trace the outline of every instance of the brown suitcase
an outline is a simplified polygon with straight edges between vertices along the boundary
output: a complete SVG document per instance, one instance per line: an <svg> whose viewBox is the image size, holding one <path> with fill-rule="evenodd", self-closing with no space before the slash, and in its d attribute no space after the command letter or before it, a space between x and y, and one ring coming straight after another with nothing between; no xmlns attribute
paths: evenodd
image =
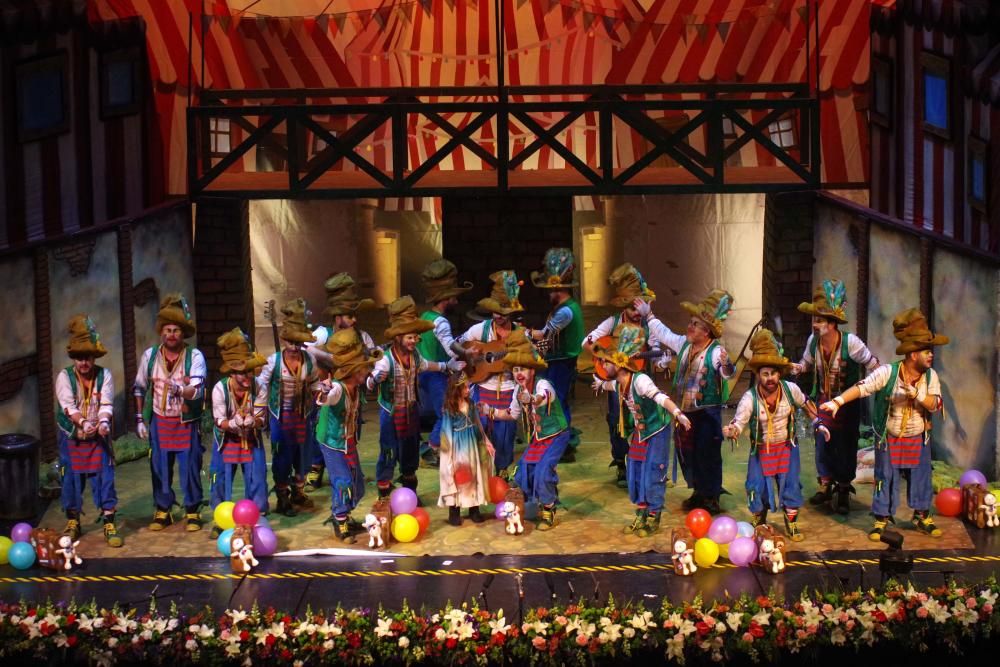
<svg viewBox="0 0 1000 667"><path fill-rule="evenodd" d="M64 570L66 561L64 555L58 552L60 548L58 543L61 535L52 529L33 529L31 536L31 543L35 550L38 564L43 567L55 570Z"/></svg>
<svg viewBox="0 0 1000 667"><path fill-rule="evenodd" d="M988 492L981 484L966 484L962 489L964 516L967 521L974 524L979 528L986 528L986 513L982 506L985 498Z"/></svg>

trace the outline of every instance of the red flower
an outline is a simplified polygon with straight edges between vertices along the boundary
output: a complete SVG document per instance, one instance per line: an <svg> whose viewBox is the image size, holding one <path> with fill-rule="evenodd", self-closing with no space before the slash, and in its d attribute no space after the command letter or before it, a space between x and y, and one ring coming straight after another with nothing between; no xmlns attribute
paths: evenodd
<svg viewBox="0 0 1000 667"><path fill-rule="evenodd" d="M875 610L872 615L877 622L884 623L888 620L884 612L880 610Z"/></svg>
<svg viewBox="0 0 1000 667"><path fill-rule="evenodd" d="M454 638L448 638L445 643L446 648L450 649L454 649L457 645L458 641Z"/></svg>
<svg viewBox="0 0 1000 667"><path fill-rule="evenodd" d="M749 631L755 638L759 638L764 637L765 633L763 629L760 625L755 622L751 622L750 626Z"/></svg>
<svg viewBox="0 0 1000 667"><path fill-rule="evenodd" d="M268 647L272 646L276 641L276 638L272 635L267 635L265 639L265 642Z"/></svg>
<svg viewBox="0 0 1000 667"><path fill-rule="evenodd" d="M71 647L75 646L77 643L77 637L74 635L72 635L67 637L67 645Z"/></svg>
<svg viewBox="0 0 1000 667"><path fill-rule="evenodd" d="M353 648L356 648L360 646L362 642L362 639L360 634L356 632L350 632L347 636L348 645Z"/></svg>
<svg viewBox="0 0 1000 667"><path fill-rule="evenodd" d="M703 636L709 633L712 628L708 624L703 621L701 621L695 624L698 635Z"/></svg>
<svg viewBox="0 0 1000 667"><path fill-rule="evenodd" d="M248 640L250 636L248 631L246 630L241 630L239 635L241 643L242 642L244 642Z"/></svg>
<svg viewBox="0 0 1000 667"><path fill-rule="evenodd" d="M71 625L76 622L77 618L73 613L67 615L66 620L66 625Z"/></svg>
<svg viewBox="0 0 1000 667"><path fill-rule="evenodd" d="M283 649L281 653L281 657L284 661L288 662L292 659L294 654L288 649Z"/></svg>
<svg viewBox="0 0 1000 667"><path fill-rule="evenodd" d="M765 596L758 596L757 603L760 607L764 608L768 608L772 606L771 600Z"/></svg>
<svg viewBox="0 0 1000 667"><path fill-rule="evenodd" d="M476 648L476 653L479 655L483 655L487 652L487 647L482 645L478 645Z"/></svg>

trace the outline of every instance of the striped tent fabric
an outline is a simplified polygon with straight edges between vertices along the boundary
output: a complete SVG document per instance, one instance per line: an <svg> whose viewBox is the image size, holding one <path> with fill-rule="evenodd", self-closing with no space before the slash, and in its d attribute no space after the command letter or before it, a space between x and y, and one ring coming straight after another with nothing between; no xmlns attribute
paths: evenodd
<svg viewBox="0 0 1000 667"><path fill-rule="evenodd" d="M141 17L147 26L149 61L160 118L167 119L155 128L165 149L163 166L169 193L186 191L185 108L201 89L400 87L425 86L483 86L482 99L492 99L498 71L492 0L337 0L336 13L313 16L265 16L266 0L241 13L222 0L209 0L203 15L201 0L89 0L92 23ZM805 82L808 76L806 54L807 0L503 0L506 79L509 85L624 84L716 82ZM820 4L820 77L823 183L864 185L868 181L867 126L861 99L868 80L869 0L826 0ZM451 136L422 116L413 115L408 126L410 160L415 164L437 151ZM575 155L591 166L598 164L597 119L587 113L560 134ZM391 160L387 122L363 142L362 150L377 167L389 169ZM649 149L642 138L625 127L617 135L614 165L629 164ZM472 151L462 149L437 165L440 170L477 170L487 168ZM543 147L523 163L521 169L562 169L567 162L555 152ZM739 155L744 166L776 164L774 158L751 141ZM510 127L512 156L534 140L534 133L515 121ZM495 154L496 124L487 123L473 137L486 151ZM544 127L559 121L562 114L532 116ZM445 118L459 129L471 120L467 113ZM704 148L704 136L696 131L689 140L695 148ZM356 168L343 159L336 169ZM252 168L249 155L239 168ZM403 202L397 206L425 206Z"/></svg>

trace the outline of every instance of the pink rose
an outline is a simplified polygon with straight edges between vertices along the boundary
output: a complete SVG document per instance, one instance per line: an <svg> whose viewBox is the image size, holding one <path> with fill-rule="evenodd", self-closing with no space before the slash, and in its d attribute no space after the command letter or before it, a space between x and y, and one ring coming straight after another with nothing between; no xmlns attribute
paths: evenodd
<svg viewBox="0 0 1000 667"><path fill-rule="evenodd" d="M580 646L585 646L589 643L589 639L586 636L577 634L576 639L576 643Z"/></svg>
<svg viewBox="0 0 1000 667"><path fill-rule="evenodd" d="M927 618L929 612L928 611L925 607L919 607L916 612L916 615L920 618Z"/></svg>
<svg viewBox="0 0 1000 667"><path fill-rule="evenodd" d="M801 629L800 629L796 631L796 635L797 639L801 640L805 639L808 635L809 634L805 631Z"/></svg>
<svg viewBox="0 0 1000 667"><path fill-rule="evenodd" d="M822 609L823 613L828 615L832 613L833 609L832 605L828 603L827 603L822 606Z"/></svg>
<svg viewBox="0 0 1000 667"><path fill-rule="evenodd" d="M976 609L978 604L975 598L974 597L971 597L967 598L966 603L967 608L972 609Z"/></svg>
<svg viewBox="0 0 1000 667"><path fill-rule="evenodd" d="M537 636L532 639L532 644L536 649L541 650L547 646L547 640L543 637Z"/></svg>
<svg viewBox="0 0 1000 667"><path fill-rule="evenodd" d="M849 617L847 613L845 612L841 612L839 616L839 621L843 623L849 622L848 621Z"/></svg>
<svg viewBox="0 0 1000 667"><path fill-rule="evenodd" d="M985 603L982 608L982 611L986 614L991 614L993 610L993 605L989 603Z"/></svg>
<svg viewBox="0 0 1000 667"><path fill-rule="evenodd" d="M754 636L749 632L745 632L742 638L743 641L748 643L752 643L754 640Z"/></svg>
<svg viewBox="0 0 1000 667"><path fill-rule="evenodd" d="M556 623L564 626L568 624L568 619L564 616L560 615L555 618Z"/></svg>
<svg viewBox="0 0 1000 667"><path fill-rule="evenodd" d="M851 620L847 620L845 626L848 631L852 630L855 626L856 624L854 620L850 619Z"/></svg>

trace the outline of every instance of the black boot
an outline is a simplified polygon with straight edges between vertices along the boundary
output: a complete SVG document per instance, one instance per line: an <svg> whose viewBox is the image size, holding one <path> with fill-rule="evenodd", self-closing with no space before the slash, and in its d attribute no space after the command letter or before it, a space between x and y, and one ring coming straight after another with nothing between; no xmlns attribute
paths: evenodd
<svg viewBox="0 0 1000 667"><path fill-rule="evenodd" d="M292 517L297 516L298 512L294 508L291 497L291 490L287 487L282 488L276 488L275 492L277 500L277 505L276 512L288 517Z"/></svg>
<svg viewBox="0 0 1000 667"><path fill-rule="evenodd" d="M833 496L834 483L832 481L824 483L822 479L818 479L819 484L817 492L809 498L809 503L815 506L819 506L830 502Z"/></svg>
<svg viewBox="0 0 1000 667"><path fill-rule="evenodd" d="M704 498L703 501L702 507L712 515L716 515L722 513L719 497L715 496L716 497Z"/></svg>
<svg viewBox="0 0 1000 667"><path fill-rule="evenodd" d="M71 510L66 511L67 524L63 532L64 535L69 536L72 541L75 541L79 539L82 532L81 528L79 511Z"/></svg>
<svg viewBox="0 0 1000 667"><path fill-rule="evenodd" d="M448 523L455 526L461 526L462 523L462 519L460 511L460 507L456 506L449 506L449 512Z"/></svg>
<svg viewBox="0 0 1000 667"><path fill-rule="evenodd" d="M417 490L418 480L416 474L407 474L401 476L401 485L406 488L412 490L417 497L417 504L419 508L423 506L422 502L417 494Z"/></svg>
<svg viewBox="0 0 1000 667"><path fill-rule="evenodd" d="M626 463L622 460L613 460L609 466L610 467L616 467L616 485L620 488L627 488L627 480Z"/></svg>
<svg viewBox="0 0 1000 667"><path fill-rule="evenodd" d="M303 486L294 485L291 489L291 501L294 506L298 506L305 509L310 509L314 507L313 501L305 494Z"/></svg>
<svg viewBox="0 0 1000 667"><path fill-rule="evenodd" d="M752 524L755 528L761 525L766 525L767 519L767 508L761 511L752 515Z"/></svg>
<svg viewBox="0 0 1000 667"><path fill-rule="evenodd" d="M838 482L836 485L836 494L834 500L834 511L845 516L849 514L850 508L850 497L853 487L848 483L842 483Z"/></svg>
<svg viewBox="0 0 1000 667"><path fill-rule="evenodd" d="M468 513L468 517L475 523L481 523L485 521L486 517L481 514L479 506L469 507Z"/></svg>
<svg viewBox="0 0 1000 667"><path fill-rule="evenodd" d="M694 491L690 497L682 502L681 507L684 512L690 512L691 510L704 507L704 501L700 495Z"/></svg>

